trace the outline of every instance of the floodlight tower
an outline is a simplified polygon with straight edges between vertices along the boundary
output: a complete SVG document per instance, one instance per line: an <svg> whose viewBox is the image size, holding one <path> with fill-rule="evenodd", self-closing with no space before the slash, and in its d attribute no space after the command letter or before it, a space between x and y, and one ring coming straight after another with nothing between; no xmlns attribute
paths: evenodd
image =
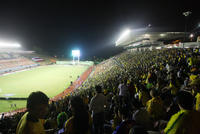
<svg viewBox="0 0 200 134"><path fill-rule="evenodd" d="M186 41L186 37L187 27L187 21L190 14L192 14L192 12L190 11L185 12L181 13L185 16L185 34L184 41ZM184 42L183 44L183 49L184 47Z"/></svg>
<svg viewBox="0 0 200 134"><path fill-rule="evenodd" d="M73 62L74 65L75 63L75 58L77 57L78 58L78 62L79 64L80 56L80 50L72 50Z"/></svg>

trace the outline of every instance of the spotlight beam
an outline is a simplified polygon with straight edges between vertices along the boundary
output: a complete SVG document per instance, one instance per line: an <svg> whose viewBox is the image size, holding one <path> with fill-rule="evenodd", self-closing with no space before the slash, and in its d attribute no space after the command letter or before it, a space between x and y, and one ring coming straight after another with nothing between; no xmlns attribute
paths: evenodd
<svg viewBox="0 0 200 134"><path fill-rule="evenodd" d="M124 38L129 35L131 31L129 30L131 29L126 29L121 35L117 41L115 42L117 43Z"/></svg>

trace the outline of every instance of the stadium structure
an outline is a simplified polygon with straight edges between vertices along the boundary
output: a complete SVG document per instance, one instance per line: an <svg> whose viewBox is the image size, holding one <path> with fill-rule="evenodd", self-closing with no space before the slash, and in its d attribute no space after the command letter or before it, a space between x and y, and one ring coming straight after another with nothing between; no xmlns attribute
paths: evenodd
<svg viewBox="0 0 200 134"><path fill-rule="evenodd" d="M126 49L137 50L143 50L148 49L152 50L152 49L171 48L193 48L200 47L200 36L199 38L198 36L196 41L194 41L194 36L188 32L162 32L158 31L148 30L137 31L126 29L128 30L125 30L116 42L115 45L118 47L122 47Z"/></svg>
<svg viewBox="0 0 200 134"><path fill-rule="evenodd" d="M34 62L34 61L28 59L21 55L30 55L34 53L33 51L25 51L17 49L13 49L9 48L11 49L6 48L8 49L3 48L5 49L0 48L0 74L8 73L11 72L21 70L28 68L39 66L39 64Z"/></svg>
<svg viewBox="0 0 200 134"><path fill-rule="evenodd" d="M26 104L26 99L31 92L36 91L42 91L47 94L49 98L53 101L58 100L65 96L70 94L74 90L75 90L85 81L92 71L93 67L93 61L78 61L75 65L75 61L71 60L65 60L53 57L46 55L37 54L36 52L23 50L23 49L20 45L6 44L0 42L0 108L1 106L0 113L5 112L12 111L17 109L24 108ZM14 106L14 103L16 107L11 107L11 105Z"/></svg>

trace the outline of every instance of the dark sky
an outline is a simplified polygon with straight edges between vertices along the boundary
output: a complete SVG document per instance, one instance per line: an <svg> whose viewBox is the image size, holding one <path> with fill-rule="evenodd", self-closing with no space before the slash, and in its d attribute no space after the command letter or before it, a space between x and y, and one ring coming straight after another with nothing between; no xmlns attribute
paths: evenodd
<svg viewBox="0 0 200 134"><path fill-rule="evenodd" d="M183 17L182 12L190 10L192 14L188 20L188 31L194 29L200 20L199 12L200 13L198 1L178 1L162 0L158 1L154 0L142 0L138 1L134 0L130 1L122 0L93 0L89 1L85 0L79 1L74 0L72 1L68 0L62 1L63 0L45 1L41 0L32 2L29 0L24 1L16 0L16 2L0 2L0 39L7 40L13 40L19 42L25 47L31 49L34 45L42 48L50 54L64 54L68 57L71 53L71 49L80 48L83 57L98 56L109 56L114 54L120 50L114 47L115 42L124 28L133 28L131 29L143 28L150 24L152 25L152 28L157 28L169 31L184 31L185 18Z"/></svg>

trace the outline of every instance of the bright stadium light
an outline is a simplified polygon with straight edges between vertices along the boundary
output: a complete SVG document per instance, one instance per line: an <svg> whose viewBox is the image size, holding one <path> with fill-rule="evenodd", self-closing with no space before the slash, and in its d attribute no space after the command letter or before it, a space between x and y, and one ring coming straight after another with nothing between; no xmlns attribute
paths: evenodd
<svg viewBox="0 0 200 134"><path fill-rule="evenodd" d="M161 47L156 47L156 49L161 49Z"/></svg>
<svg viewBox="0 0 200 134"><path fill-rule="evenodd" d="M129 30L131 29L126 29L121 35L117 41L115 42L117 43L124 38L129 35L131 31Z"/></svg>
<svg viewBox="0 0 200 134"><path fill-rule="evenodd" d="M194 34L190 34L190 38L193 38L194 36Z"/></svg>
<svg viewBox="0 0 200 134"><path fill-rule="evenodd" d="M150 34L144 34L144 38L149 38L150 36Z"/></svg>
<svg viewBox="0 0 200 134"><path fill-rule="evenodd" d="M72 50L72 56L80 56L80 50Z"/></svg>
<svg viewBox="0 0 200 134"><path fill-rule="evenodd" d="M164 37L166 35L164 34L160 34L161 37Z"/></svg>
<svg viewBox="0 0 200 134"><path fill-rule="evenodd" d="M3 48L17 48L21 47L21 45L17 43L12 43L4 42L0 41L0 47Z"/></svg>
<svg viewBox="0 0 200 134"><path fill-rule="evenodd" d="M79 64L80 56L80 50L72 50L73 62L75 65L75 60L76 56L78 58L78 62Z"/></svg>
<svg viewBox="0 0 200 134"><path fill-rule="evenodd" d="M191 33L190 36L189 35L191 42L193 40L194 34Z"/></svg>

